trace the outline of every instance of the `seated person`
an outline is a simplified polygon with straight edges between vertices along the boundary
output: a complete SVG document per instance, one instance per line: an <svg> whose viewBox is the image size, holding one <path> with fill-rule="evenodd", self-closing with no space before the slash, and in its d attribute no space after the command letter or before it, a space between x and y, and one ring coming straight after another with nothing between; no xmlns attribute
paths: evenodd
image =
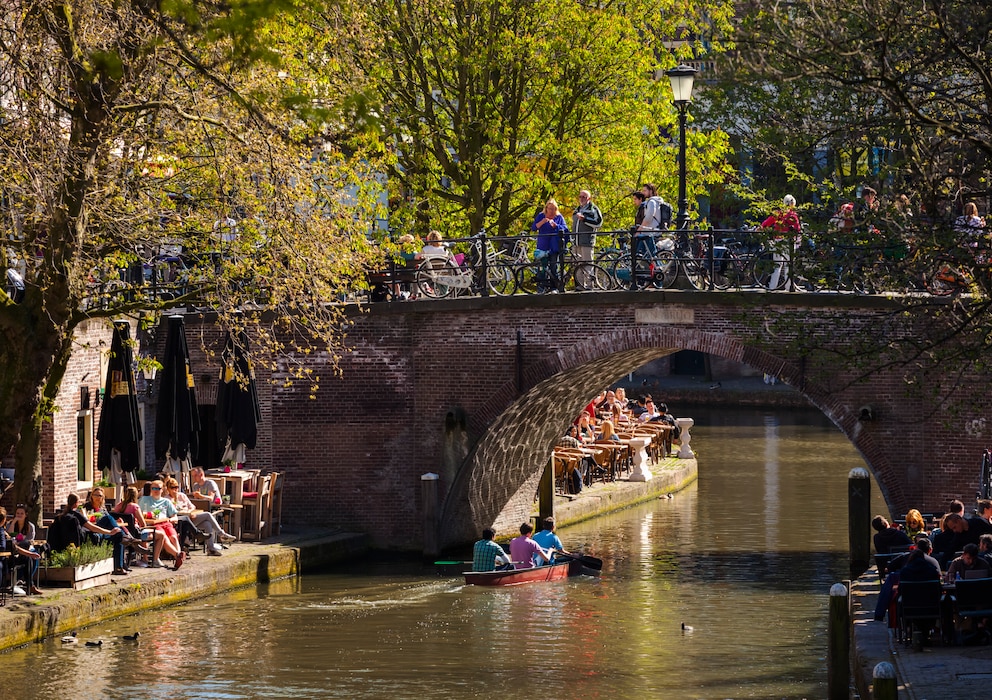
<svg viewBox="0 0 992 700"><path fill-rule="evenodd" d="M118 529L119 533L109 536L113 546L114 575L120 576L127 574L130 570L126 562L124 541L133 539L131 533L126 530L127 524L125 520L111 513L107 508L103 489L97 485L90 493L83 507L84 515L90 523L94 523L107 530Z"/></svg>
<svg viewBox="0 0 992 700"><path fill-rule="evenodd" d="M510 558L504 551L500 545L494 541L495 531L491 528L485 528L482 532L482 538L476 542L473 548L473 571L492 571L510 568Z"/></svg>
<svg viewBox="0 0 992 700"><path fill-rule="evenodd" d="M594 421L591 413L584 411L580 415L577 423L578 431L578 437L586 443L595 441L597 436Z"/></svg>
<svg viewBox="0 0 992 700"><path fill-rule="evenodd" d="M15 508L15 516L5 525L12 552L15 555L13 565L26 567L28 572L27 576L30 593L37 595L43 592L35 585L36 575L41 557L41 552L38 551L33 543L36 539L36 528L33 522L28 521L26 504L17 504Z"/></svg>
<svg viewBox="0 0 992 700"><path fill-rule="evenodd" d="M983 499L978 501L976 509L977 515L967 518L968 526L968 530L973 533L977 545L977 538L984 534L992 534L992 523L990 523L989 518L992 514L992 501Z"/></svg>
<svg viewBox="0 0 992 700"><path fill-rule="evenodd" d="M604 420L601 424L601 431L596 441L597 442L619 442L620 438L616 433L612 421Z"/></svg>
<svg viewBox="0 0 992 700"><path fill-rule="evenodd" d="M941 572L938 562L930 555L931 545L929 538L922 537L917 540L914 550L897 559L903 562L901 566L888 574L880 590L874 615L875 621L882 621L891 604L894 585L901 581L927 581L940 580Z"/></svg>
<svg viewBox="0 0 992 700"><path fill-rule="evenodd" d="M979 542L979 556L983 558L992 565L992 534L980 535Z"/></svg>
<svg viewBox="0 0 992 700"><path fill-rule="evenodd" d="M125 546L133 552L143 554L150 554L150 550L140 542L144 539L143 528L149 527L146 523L143 515L138 505L138 490L132 486L126 488L122 498L113 509L114 515L128 523L127 529L133 538L130 542L125 542ZM156 538L161 539L165 535L159 530L153 528L146 538L152 542ZM143 567L148 565L145 561L139 560L138 565Z"/></svg>
<svg viewBox="0 0 992 700"><path fill-rule="evenodd" d="M965 574L970 571L979 571L984 572L986 578L992 576L992 571L988 562L983 558L979 556L979 546L973 543L970 543L965 545L961 555L952 561L948 567L946 576L948 584L956 580L966 578Z"/></svg>
<svg viewBox="0 0 992 700"><path fill-rule="evenodd" d="M234 536L227 534L209 511L202 511L194 514L180 516L180 522L185 521L193 531L194 535L199 534L206 538L208 555L213 556L222 556L221 541L226 542L234 541ZM196 508L186 495L180 491L178 481L171 477L164 481L166 497L174 503L178 511L185 513L192 513Z"/></svg>
<svg viewBox="0 0 992 700"><path fill-rule="evenodd" d="M890 554L892 550L911 546L912 542L906 533L899 529L890 525L889 521L883 515L878 515L873 518L871 525L877 531L873 538L876 553L883 554Z"/></svg>
<svg viewBox="0 0 992 700"><path fill-rule="evenodd" d="M551 553L551 557L548 561L549 565L554 563L554 552L559 551L565 554L569 554L564 548L562 542L555 532L556 522L554 517L549 516L543 520L543 529L533 536L533 541L543 548ZM540 565L540 561L535 559L535 565Z"/></svg>
<svg viewBox="0 0 992 700"><path fill-rule="evenodd" d="M515 569L524 569L535 568L534 558L538 557L546 562L550 562L551 556L534 541L530 536L534 528L527 522L520 525L520 536L513 539L510 544L510 552Z"/></svg>
<svg viewBox="0 0 992 700"><path fill-rule="evenodd" d="M155 537L153 567L162 567L161 554L163 550L175 558L174 570L178 570L185 560L186 556L181 549L175 524L178 520L178 513L173 503L163 496L163 482L157 479L148 484L150 495L139 497L138 506L144 514L146 522L154 527L162 533L163 537Z"/></svg>

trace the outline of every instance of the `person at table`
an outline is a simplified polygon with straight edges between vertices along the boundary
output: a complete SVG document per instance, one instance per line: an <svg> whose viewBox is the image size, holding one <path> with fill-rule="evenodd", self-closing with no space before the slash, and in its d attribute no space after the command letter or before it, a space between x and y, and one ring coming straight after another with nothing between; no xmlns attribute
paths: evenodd
<svg viewBox="0 0 992 700"><path fill-rule="evenodd" d="M127 530L127 521L111 512L107 507L103 489L98 486L91 490L83 507L84 515L91 523L95 523L106 530L119 529L119 533L109 536L113 548L114 574L119 576L128 574L131 570L127 565L125 554L125 540L129 541L134 538Z"/></svg>
<svg viewBox="0 0 992 700"><path fill-rule="evenodd" d="M886 554L906 548L912 545L912 541L905 532L891 525L887 519L881 515L876 515L870 524L877 531L873 538L876 553L881 554Z"/></svg>
<svg viewBox="0 0 992 700"><path fill-rule="evenodd" d="M235 540L233 536L225 532L212 513L205 511L194 513L195 507L186 495L180 491L178 482L174 478L170 478L165 481L165 491L166 497L173 501L179 511L187 515L180 515L180 520L185 518L196 532L207 538L207 551L209 556L222 556L221 542L229 543Z"/></svg>
<svg viewBox="0 0 992 700"><path fill-rule="evenodd" d="M510 541L510 552L515 569L524 569L535 568L535 556L546 562L550 562L550 554L540 547L530 536L534 528L527 522L520 525L520 536Z"/></svg>
<svg viewBox="0 0 992 700"><path fill-rule="evenodd" d="M491 528L485 528L482 532L482 538L475 543L473 549L473 570L481 572L499 570L509 567L510 557L499 544L494 541L495 531Z"/></svg>
<svg viewBox="0 0 992 700"><path fill-rule="evenodd" d="M164 483L160 480L154 480L148 485L150 495L139 497L138 505L144 514L146 521L164 536L155 538L154 546L153 567L158 568L162 567L161 557L163 550L173 556L175 560L174 570L179 570L187 557L182 551L175 525L178 520L178 513L172 501L163 496Z"/></svg>
<svg viewBox="0 0 992 700"><path fill-rule="evenodd" d="M989 521L992 516L992 501L984 499L977 501L976 510L977 514L967 518L969 531L978 539L984 534L992 534L992 522Z"/></svg>
<svg viewBox="0 0 992 700"><path fill-rule="evenodd" d="M921 537L917 542L913 550L905 555L904 564L887 575L878 595L874 617L875 621L882 621L891 604L894 586L901 581L938 581L942 578L939 563L931 555L931 541L925 537Z"/></svg>
<svg viewBox="0 0 992 700"><path fill-rule="evenodd" d="M621 440L615 431L614 424L608 420L603 420L600 426L600 433L596 441L597 442L618 442Z"/></svg>
<svg viewBox="0 0 992 700"><path fill-rule="evenodd" d="M551 557L548 562L551 564L555 563L555 551L559 551L565 554L570 554L564 548L562 541L555 532L556 526L556 520L552 515L543 520L543 529L533 536L533 540L541 547L551 553ZM540 561L535 561L535 565L540 565Z"/></svg>
<svg viewBox="0 0 992 700"><path fill-rule="evenodd" d="M914 542L918 534L925 534L926 524L924 518L918 509L910 509L907 513L905 527L907 534Z"/></svg>
<svg viewBox="0 0 992 700"><path fill-rule="evenodd" d="M593 442L597 439L596 430L592 416L594 415L586 410L580 415L577 424L578 432L578 436L584 443Z"/></svg>
<svg viewBox="0 0 992 700"><path fill-rule="evenodd" d="M200 499L208 499L212 504L219 505L222 497L221 491L217 483L212 479L207 478L205 473L202 467L194 467L190 473L192 484L192 497Z"/></svg>
<svg viewBox="0 0 992 700"><path fill-rule="evenodd" d="M9 536L9 540L14 556L13 566L26 566L28 573L28 582L30 593L37 595L43 592L35 585L36 575L42 554L36 549L33 543L36 539L36 527L27 517L27 507L23 504L17 504L13 518L6 524L6 532Z"/></svg>
<svg viewBox="0 0 992 700"><path fill-rule="evenodd" d="M165 537L160 531L153 528L148 532L142 533L147 526L144 517L138 505L138 490L132 486L126 488L122 498L113 509L114 515L128 522L127 529L134 539L125 543L125 547L131 550L136 554L150 554L151 550L142 543L145 536L154 546L154 539ZM138 565L143 567L148 565L144 560L138 560Z"/></svg>
<svg viewBox="0 0 992 700"><path fill-rule="evenodd" d="M970 521L962 516L955 514L949 514L944 517L944 529L953 533L949 543L945 543L945 548L943 552L944 557L937 555L938 560L948 564L958 552L962 551L967 544L973 544L977 545L979 534L971 528Z"/></svg>
<svg viewBox="0 0 992 700"><path fill-rule="evenodd" d="M980 536L979 541L979 556L987 561L992 567L992 534L985 534Z"/></svg>
<svg viewBox="0 0 992 700"><path fill-rule="evenodd" d="M948 584L960 579L968 578L967 573L975 571L983 572L984 576L978 576L979 578L992 576L992 572L988 561L979 556L979 548L977 544L971 543L965 545L961 555L952 561L948 567L946 576Z"/></svg>
<svg viewBox="0 0 992 700"><path fill-rule="evenodd" d="M123 542L124 536L123 529L113 518L103 519L104 525L99 522L104 516L95 512L96 519L89 517L78 509L79 499L75 493L70 493L67 497L66 505L60 516L76 520L77 528L83 531L88 531L94 538L110 540L114 546L115 560L115 569L120 562L117 558L118 551L117 544ZM92 499L88 499L88 503L93 506Z"/></svg>

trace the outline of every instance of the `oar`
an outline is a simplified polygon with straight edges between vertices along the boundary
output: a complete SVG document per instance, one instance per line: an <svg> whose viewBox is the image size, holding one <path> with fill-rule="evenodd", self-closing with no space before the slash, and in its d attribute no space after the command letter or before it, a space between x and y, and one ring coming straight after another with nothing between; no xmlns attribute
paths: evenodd
<svg viewBox="0 0 992 700"><path fill-rule="evenodd" d="M556 556L568 560L573 560L578 561L588 568L599 571L603 566L603 562L601 559L588 555L572 554L568 554L560 550L555 550Z"/></svg>
<svg viewBox="0 0 992 700"><path fill-rule="evenodd" d="M439 561L435 561L434 565L442 566L449 565L457 565L472 564L472 561L457 561L441 560Z"/></svg>

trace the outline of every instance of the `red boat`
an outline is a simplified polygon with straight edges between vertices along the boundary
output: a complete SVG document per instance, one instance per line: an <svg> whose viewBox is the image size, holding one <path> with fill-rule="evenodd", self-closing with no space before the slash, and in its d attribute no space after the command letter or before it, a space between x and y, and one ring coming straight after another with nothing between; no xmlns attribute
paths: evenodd
<svg viewBox="0 0 992 700"><path fill-rule="evenodd" d="M582 564L574 560L547 566L543 566L526 569L484 572L464 572L465 583L469 585L492 586L506 586L537 582L562 580L570 576L577 576L582 574Z"/></svg>

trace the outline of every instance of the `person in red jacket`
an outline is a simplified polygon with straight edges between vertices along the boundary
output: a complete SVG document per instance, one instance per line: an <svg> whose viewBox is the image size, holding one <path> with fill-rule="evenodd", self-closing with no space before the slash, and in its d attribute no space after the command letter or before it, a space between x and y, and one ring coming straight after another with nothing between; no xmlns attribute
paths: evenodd
<svg viewBox="0 0 992 700"><path fill-rule="evenodd" d="M783 202L783 207L765 219L760 226L764 229L771 229L777 232L784 233L799 233L801 230L801 223L798 215L795 209L796 199L790 194L784 197Z"/></svg>

